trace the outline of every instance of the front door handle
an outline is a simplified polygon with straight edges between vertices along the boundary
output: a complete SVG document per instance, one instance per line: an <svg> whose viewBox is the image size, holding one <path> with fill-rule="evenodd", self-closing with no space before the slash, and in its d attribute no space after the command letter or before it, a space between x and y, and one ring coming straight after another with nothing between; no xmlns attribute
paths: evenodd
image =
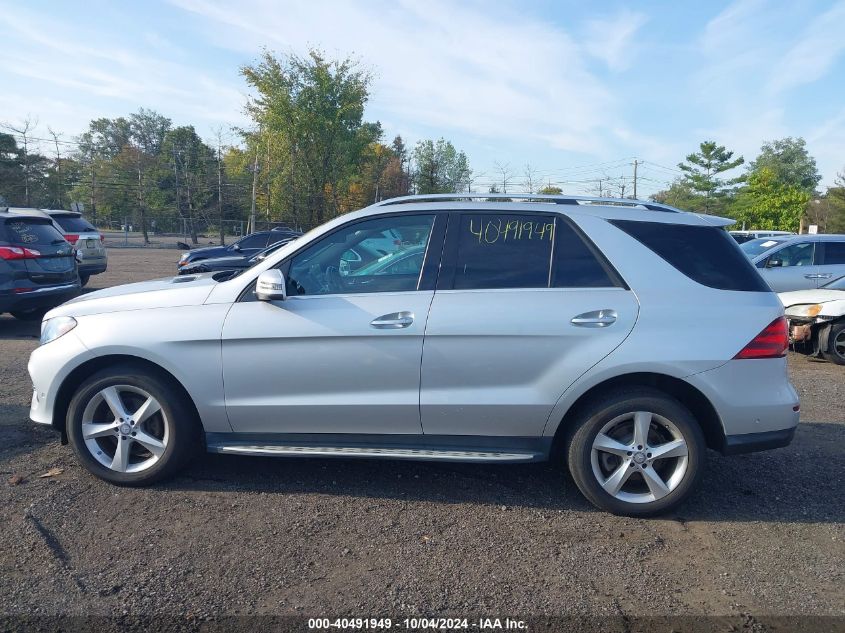
<svg viewBox="0 0 845 633"><path fill-rule="evenodd" d="M380 316L370 322L371 326L378 329L399 329L409 327L414 321L414 313L407 311L401 311Z"/></svg>
<svg viewBox="0 0 845 633"><path fill-rule="evenodd" d="M809 279L817 279L826 278L826 276L821 274L808 274L804 275L804 278Z"/></svg>
<svg viewBox="0 0 845 633"><path fill-rule="evenodd" d="M571 319L571 323L576 326L595 328L601 328L606 327L614 323L617 319L617 311L610 309L603 309L582 313Z"/></svg>

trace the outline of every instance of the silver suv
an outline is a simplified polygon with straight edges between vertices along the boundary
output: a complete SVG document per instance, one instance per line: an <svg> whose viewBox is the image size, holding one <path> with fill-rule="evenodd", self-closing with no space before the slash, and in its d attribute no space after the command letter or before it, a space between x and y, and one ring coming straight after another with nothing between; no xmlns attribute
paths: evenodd
<svg viewBox="0 0 845 633"><path fill-rule="evenodd" d="M786 375L787 334L782 305L723 228L730 220L691 214L650 202L542 196L475 197L452 194L393 199L332 220L239 274L230 271L138 283L87 294L49 312L42 325L41 346L32 353L28 367L34 384L31 418L60 430L84 466L97 476L120 485L146 485L177 472L200 449L227 454L326 457L357 457L505 463L551 460L566 462L579 489L596 506L619 514L644 515L666 511L687 497L702 474L707 447L729 454L782 447L790 443L799 420L798 398ZM396 248L384 255L375 246L387 241Z"/></svg>

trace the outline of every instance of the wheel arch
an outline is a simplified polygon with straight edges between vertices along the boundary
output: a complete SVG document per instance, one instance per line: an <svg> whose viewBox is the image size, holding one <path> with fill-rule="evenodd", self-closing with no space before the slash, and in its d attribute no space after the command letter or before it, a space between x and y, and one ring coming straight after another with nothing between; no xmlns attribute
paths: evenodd
<svg viewBox="0 0 845 633"><path fill-rule="evenodd" d="M659 390L676 399L690 410L703 432L707 447L718 451L724 446L725 434L721 419L710 401L699 389L679 378L655 372L635 372L609 378L589 388L576 399L569 407L555 430L552 451L559 455L569 434L574 431L573 422L584 407L591 401L620 388L641 387L649 387Z"/></svg>
<svg viewBox="0 0 845 633"><path fill-rule="evenodd" d="M108 367L120 364L127 364L146 369L156 374L179 390L192 410L198 421L202 424L202 420L192 397L182 383L170 372L156 363L142 357L125 354L110 354L89 359L72 370L64 379L58 389L53 409L52 426L60 431L62 444L67 444L66 424L67 412L73 395L85 379L94 373Z"/></svg>

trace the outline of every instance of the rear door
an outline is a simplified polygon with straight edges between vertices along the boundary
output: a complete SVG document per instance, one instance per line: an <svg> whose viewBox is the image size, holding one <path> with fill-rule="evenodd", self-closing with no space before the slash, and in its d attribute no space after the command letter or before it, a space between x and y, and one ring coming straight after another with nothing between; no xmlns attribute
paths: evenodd
<svg viewBox="0 0 845 633"><path fill-rule="evenodd" d="M817 257L820 263L818 270L818 275L817 282L819 287L831 281L840 277L845 276L845 238L841 241L829 241L819 242L818 247L820 251L820 257Z"/></svg>
<svg viewBox="0 0 845 633"><path fill-rule="evenodd" d="M460 213L450 219L444 258L426 329L421 376L420 409L424 434L439 435L540 436L549 414L562 392L621 343L633 328L639 308L635 297L607 262L568 220L555 214L508 212Z"/></svg>
<svg viewBox="0 0 845 633"><path fill-rule="evenodd" d="M26 277L33 283L40 285L56 285L75 282L77 274L73 248L55 228L49 219L37 217L17 217L6 220L4 228L5 238L8 243L28 250L31 254L21 260Z"/></svg>

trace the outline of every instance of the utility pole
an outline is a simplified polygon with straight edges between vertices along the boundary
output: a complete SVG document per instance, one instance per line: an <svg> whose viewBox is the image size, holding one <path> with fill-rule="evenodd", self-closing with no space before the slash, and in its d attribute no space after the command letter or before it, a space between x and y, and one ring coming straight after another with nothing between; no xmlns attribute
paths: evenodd
<svg viewBox="0 0 845 633"><path fill-rule="evenodd" d="M97 225L96 198L95 192L96 190L96 176L95 165L92 159L91 168L91 202L92 222L96 227Z"/></svg>
<svg viewBox="0 0 845 633"><path fill-rule="evenodd" d="M249 223L246 232L251 233L256 231L256 196L258 172L258 145L256 142L255 159L254 157L253 174L252 192L251 201L251 209Z"/></svg>
<svg viewBox="0 0 845 633"><path fill-rule="evenodd" d="M633 198L637 200L637 171L639 162L635 157L633 164Z"/></svg>
<svg viewBox="0 0 845 633"><path fill-rule="evenodd" d="M61 158L58 138L58 134L55 132L48 125L48 130L54 140L56 152L56 171L57 175L56 190L56 196L59 208L64 208L63 201L63 191L61 169Z"/></svg>
<svg viewBox="0 0 845 633"><path fill-rule="evenodd" d="M219 230L220 246L225 245L224 220L222 190L222 180L221 139L221 130L218 128L217 135L217 148L218 194L218 214L220 227Z"/></svg>

